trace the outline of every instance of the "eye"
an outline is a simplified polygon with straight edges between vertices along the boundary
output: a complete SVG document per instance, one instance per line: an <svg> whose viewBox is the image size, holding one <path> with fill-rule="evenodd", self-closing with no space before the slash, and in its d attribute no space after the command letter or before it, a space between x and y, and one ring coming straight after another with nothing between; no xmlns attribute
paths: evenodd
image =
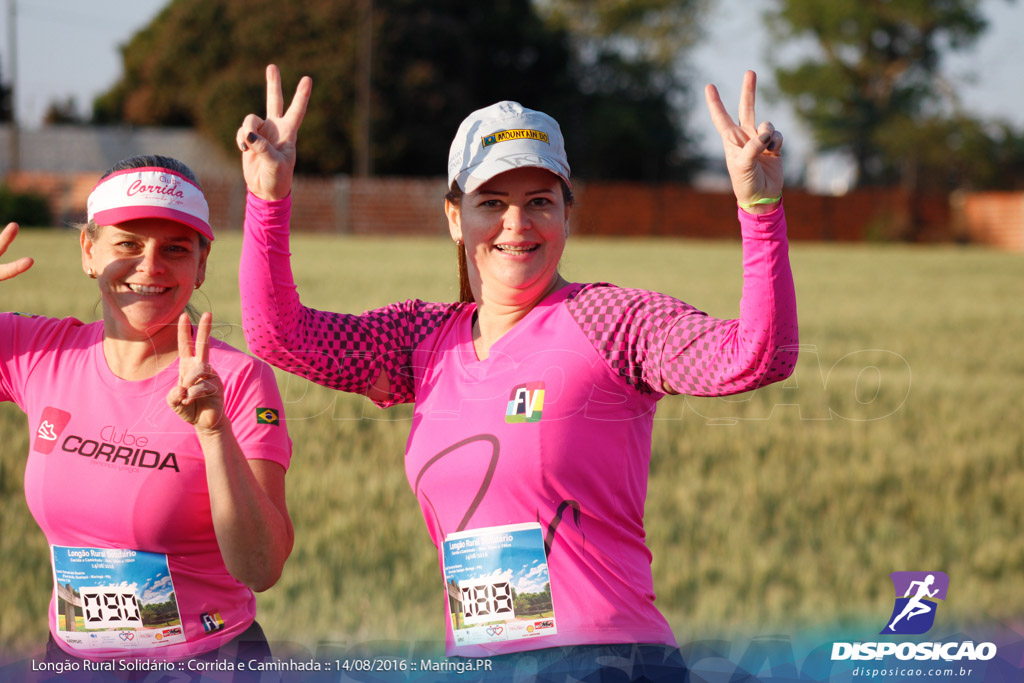
<svg viewBox="0 0 1024 683"><path fill-rule="evenodd" d="M530 201L530 205L536 207L547 207L553 205L553 202L551 198L544 196L539 196L531 199Z"/></svg>
<svg viewBox="0 0 1024 683"><path fill-rule="evenodd" d="M493 198L482 201L477 206L488 208L501 208L505 203L499 199Z"/></svg>

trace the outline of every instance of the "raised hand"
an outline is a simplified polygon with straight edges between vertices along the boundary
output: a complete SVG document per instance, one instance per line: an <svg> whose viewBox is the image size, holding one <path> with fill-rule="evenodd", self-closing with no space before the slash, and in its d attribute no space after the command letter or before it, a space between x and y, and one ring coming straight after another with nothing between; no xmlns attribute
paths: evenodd
<svg viewBox="0 0 1024 683"><path fill-rule="evenodd" d="M290 193L296 158L296 145L297 135L306 111L313 82L307 75L301 79L288 109L284 112L284 107L280 73L276 65L269 65L266 70L267 89L266 118L261 118L252 113L246 116L236 134L236 143L242 152L243 174L249 191L263 199L272 200L284 198Z"/></svg>
<svg viewBox="0 0 1024 683"><path fill-rule="evenodd" d="M754 110L756 87L756 74L752 71L746 71L740 95L738 124L730 117L714 85L706 85L705 96L711 117L723 141L726 162L733 189L739 204L752 211L757 212L774 209L776 203L754 204L760 200L777 198L781 195L783 184L783 169L780 155L783 142L782 134L769 122L763 122L757 127Z"/></svg>
<svg viewBox="0 0 1024 683"><path fill-rule="evenodd" d="M11 263L0 263L0 281L10 279L28 270L34 263L33 259L29 257L23 257ZM18 233L19 227L17 223L12 222L7 225L0 234L0 256L4 255Z"/></svg>
<svg viewBox="0 0 1024 683"><path fill-rule="evenodd" d="M219 428L223 414L223 382L209 363L209 341L212 324L212 313L206 312L201 315L194 344L191 335L191 324L186 313L181 314L178 323L179 375L177 385L171 389L167 397L168 404L183 420L195 426L197 431L212 431Z"/></svg>

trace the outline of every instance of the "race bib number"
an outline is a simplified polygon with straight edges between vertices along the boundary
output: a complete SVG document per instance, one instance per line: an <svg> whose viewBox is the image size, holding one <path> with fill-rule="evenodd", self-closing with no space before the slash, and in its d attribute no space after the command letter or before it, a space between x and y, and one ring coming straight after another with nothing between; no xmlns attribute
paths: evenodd
<svg viewBox="0 0 1024 683"><path fill-rule="evenodd" d="M186 641L174 595L174 588L165 555L131 550L50 546L55 582L58 636L74 649L129 649L161 647Z"/></svg>
<svg viewBox="0 0 1024 683"><path fill-rule="evenodd" d="M520 524L486 528L449 534L444 541L443 554L444 575L455 645L466 645L540 637L557 633L550 580L541 527L536 523Z"/></svg>

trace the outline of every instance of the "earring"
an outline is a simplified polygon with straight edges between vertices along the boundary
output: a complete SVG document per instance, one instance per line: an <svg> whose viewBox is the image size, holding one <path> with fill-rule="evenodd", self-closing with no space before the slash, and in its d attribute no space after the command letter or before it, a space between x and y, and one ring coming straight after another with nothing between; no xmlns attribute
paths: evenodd
<svg viewBox="0 0 1024 683"><path fill-rule="evenodd" d="M92 279L96 279L97 276L92 268L87 268L87 273L88 277Z"/></svg>
<svg viewBox="0 0 1024 683"><path fill-rule="evenodd" d="M462 245L463 247L463 241L462 239L459 239L455 240L456 245L461 247Z"/></svg>
<svg viewBox="0 0 1024 683"><path fill-rule="evenodd" d="M200 279L197 279L195 283L195 288L198 289L200 288L203 283L204 282Z"/></svg>

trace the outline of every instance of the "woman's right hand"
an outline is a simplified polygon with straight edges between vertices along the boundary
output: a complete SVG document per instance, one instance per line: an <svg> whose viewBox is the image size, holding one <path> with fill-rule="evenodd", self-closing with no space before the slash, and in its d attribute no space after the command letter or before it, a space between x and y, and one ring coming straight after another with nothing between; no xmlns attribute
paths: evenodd
<svg viewBox="0 0 1024 683"><path fill-rule="evenodd" d="M261 118L253 114L246 116L236 134L236 142L242 153L243 174L249 191L261 199L270 200L282 199L290 194L296 158L296 146L297 134L305 114L312 87L312 80L306 75L300 81L288 110L284 111L280 72L275 65L269 65L266 70L267 89L266 118Z"/></svg>
<svg viewBox="0 0 1024 683"><path fill-rule="evenodd" d="M13 278L29 269L34 263L33 259L29 257L23 257L11 263L0 263L0 281ZM18 233L19 228L18 224L13 222L8 224L0 234L0 256L4 255Z"/></svg>

